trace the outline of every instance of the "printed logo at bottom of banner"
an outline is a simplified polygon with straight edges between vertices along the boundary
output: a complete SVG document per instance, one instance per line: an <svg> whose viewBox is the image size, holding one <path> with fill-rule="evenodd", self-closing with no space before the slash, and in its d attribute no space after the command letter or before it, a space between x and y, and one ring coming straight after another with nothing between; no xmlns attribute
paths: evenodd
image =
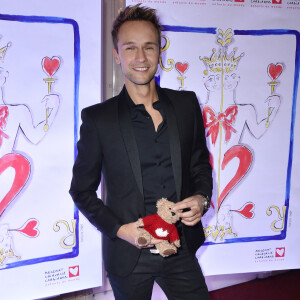
<svg viewBox="0 0 300 300"><path fill-rule="evenodd" d="M66 284L70 282L80 280L79 274L80 275L79 269L79 265L74 265L76 266L63 267L55 269L44 271L45 286L60 285Z"/></svg>
<svg viewBox="0 0 300 300"><path fill-rule="evenodd" d="M79 276L79 266L72 266L74 267L69 267L69 277L75 277Z"/></svg>
<svg viewBox="0 0 300 300"><path fill-rule="evenodd" d="M283 261L285 257L285 247L277 247L275 248L268 248L256 249L254 253L254 259L256 263L274 262L279 261Z"/></svg>
<svg viewBox="0 0 300 300"><path fill-rule="evenodd" d="M282 248L276 248L275 255L275 257L284 257L285 255L285 247L280 247Z"/></svg>

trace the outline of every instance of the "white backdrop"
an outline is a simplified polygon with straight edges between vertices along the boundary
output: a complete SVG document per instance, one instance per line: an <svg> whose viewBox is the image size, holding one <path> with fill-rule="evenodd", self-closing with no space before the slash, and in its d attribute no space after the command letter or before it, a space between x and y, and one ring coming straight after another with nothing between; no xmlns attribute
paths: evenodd
<svg viewBox="0 0 300 300"><path fill-rule="evenodd" d="M1 4L0 25L0 199L0 265L1 299L29 299L40 298L102 285L101 235L77 211L68 193L72 175L71 171L76 153L76 145L80 120L79 113L83 107L99 102L101 98L100 82L101 16L101 2L94 0L84 4L80 1L30 1L3 0Z"/></svg>
<svg viewBox="0 0 300 300"><path fill-rule="evenodd" d="M206 127L207 143L212 156L213 173L214 181L213 206L203 219L207 240L197 254L205 275L225 274L299 268L300 264L300 240L297 232L300 222L296 217L299 212L299 181L300 169L298 153L300 149L299 141L300 127L297 115L298 105L299 58L300 36L299 31L300 3L281 4L281 0L259 1L236 0L166 1L126 1L127 6L141 2L145 5L158 9L164 29L162 43L163 50L161 65L156 78L161 86L195 91L202 107Z"/></svg>

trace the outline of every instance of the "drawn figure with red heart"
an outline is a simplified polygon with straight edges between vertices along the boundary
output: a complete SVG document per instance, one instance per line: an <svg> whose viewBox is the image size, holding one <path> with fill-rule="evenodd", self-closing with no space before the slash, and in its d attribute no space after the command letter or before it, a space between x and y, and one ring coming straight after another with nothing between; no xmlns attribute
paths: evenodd
<svg viewBox="0 0 300 300"><path fill-rule="evenodd" d="M38 225L39 221L33 218L28 220L19 228L17 229L10 229L8 224L0 224L0 268L5 267L5 263L9 262L8 261L12 262L13 261L20 260L21 258L20 256L15 254L15 251L13 245L13 232L17 232L22 234L27 237L32 238L37 237L39 234Z"/></svg>
<svg viewBox="0 0 300 300"><path fill-rule="evenodd" d="M238 72L238 66L245 53L236 56L236 48L229 54L228 47L233 40L233 33L230 28L226 31L219 30L216 37L219 45L219 50L213 49L211 56L200 58L203 62L205 66L203 81L207 92L207 101L203 107L203 114L204 124L206 131L207 142L211 155L211 164L212 164L215 184L212 201L213 205L209 212L203 217L203 221L207 237L215 241L220 241L228 235L232 238L237 235L233 229L233 218L237 215L250 219L254 217L255 206L253 202L241 203L234 203L230 202L230 198L226 198L229 194L242 180L250 169L253 158L253 154L251 148L242 142L243 133L246 129L255 139L260 139L269 128L274 120L280 105L280 97L273 94L277 79L281 72L277 72L281 68L271 64L268 68L268 74L273 73L272 81L268 83L271 87L271 95L264 101L266 106L265 111L266 111L265 118L259 121L256 109L253 104L239 104L236 98L236 92L240 79ZM226 206L222 207L225 202Z"/></svg>
<svg viewBox="0 0 300 300"><path fill-rule="evenodd" d="M33 117L32 113L29 107L23 104L9 104L4 98L4 92L5 84L8 79L9 73L0 67L0 170L1 182L5 181L5 185L1 183L0 192L0 220L2 215L7 208L24 187L30 176L31 167L29 161L24 154L18 153L14 149L18 135L22 134L26 137L28 141L34 144L38 144L43 138L51 127L59 108L60 100L58 95L51 93L51 84L55 81L52 77L58 68L57 61L53 64L49 58L50 62L47 60L48 65L45 64L46 68L42 68L52 74L48 74L49 78L44 79L48 84L48 94L41 100L41 104L44 108L45 113L41 116L37 116ZM40 120L36 123L32 120ZM14 173L9 171L14 169Z"/></svg>

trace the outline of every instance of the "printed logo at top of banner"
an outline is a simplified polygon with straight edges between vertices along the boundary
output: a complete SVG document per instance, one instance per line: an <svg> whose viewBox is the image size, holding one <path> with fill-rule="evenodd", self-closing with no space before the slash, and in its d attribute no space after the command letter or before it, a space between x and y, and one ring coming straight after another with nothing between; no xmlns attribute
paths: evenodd
<svg viewBox="0 0 300 300"><path fill-rule="evenodd" d="M272 4L282 4L282 0L272 0Z"/></svg>
<svg viewBox="0 0 300 300"><path fill-rule="evenodd" d="M78 277L79 275L79 265L71 267L69 267L69 277Z"/></svg>
<svg viewBox="0 0 300 300"><path fill-rule="evenodd" d="M285 257L285 247L280 247L282 248L276 248L275 255L275 257Z"/></svg>
<svg viewBox="0 0 300 300"><path fill-rule="evenodd" d="M234 0L234 2L244 2L244 0Z"/></svg>

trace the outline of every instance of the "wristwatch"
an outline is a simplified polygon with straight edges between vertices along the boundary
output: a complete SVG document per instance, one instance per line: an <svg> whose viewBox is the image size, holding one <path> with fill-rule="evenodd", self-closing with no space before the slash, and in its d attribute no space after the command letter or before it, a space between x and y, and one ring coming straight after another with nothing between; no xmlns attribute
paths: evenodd
<svg viewBox="0 0 300 300"><path fill-rule="evenodd" d="M204 198L203 209L203 214L207 212L211 205L211 201L209 197L207 195L201 194L200 195Z"/></svg>

